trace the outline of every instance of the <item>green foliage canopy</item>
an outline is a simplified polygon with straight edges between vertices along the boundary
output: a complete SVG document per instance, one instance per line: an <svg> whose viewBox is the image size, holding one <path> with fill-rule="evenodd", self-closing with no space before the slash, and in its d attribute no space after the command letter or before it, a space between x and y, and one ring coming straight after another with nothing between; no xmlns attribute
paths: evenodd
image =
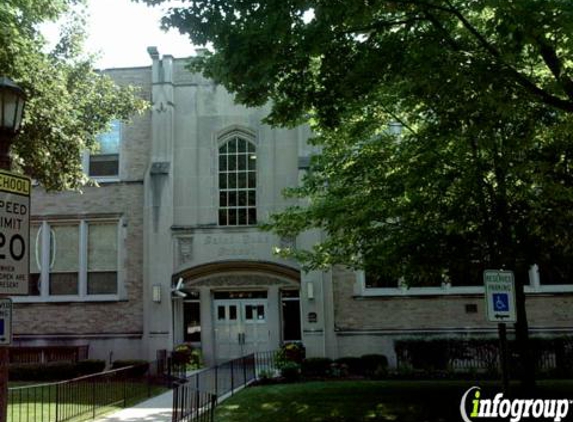
<svg viewBox="0 0 573 422"><path fill-rule="evenodd" d="M7 0L0 3L0 74L9 77L25 90L27 99L22 131L13 144L12 153L14 167L19 168L50 190L77 189L88 181L82 170L81 158L83 151L97 148L96 138L98 133L105 131L112 119L127 120L130 116L146 108L146 103L136 96L135 88L129 86L119 87L108 77L94 70L93 58L83 52L83 43L85 36L83 29L85 22L81 13L82 0ZM50 51L38 28L42 22L65 19L59 42Z"/></svg>
<svg viewBox="0 0 573 422"><path fill-rule="evenodd" d="M273 231L288 237L316 227L326 230L327 238L310 251L285 251L299 257L310 269L341 263L360 267L366 261L412 284L465 279L486 266L515 268L524 271L533 263L567 269L573 255L572 127L573 95L573 3L556 0L483 1L463 0L284 0L250 1L190 1L170 11L163 24L188 34L195 44L210 44L214 51L192 65L236 94L238 101L254 107L272 101L268 123L279 125L313 124L322 153L316 156L302 186L288 193L303 201L270 219ZM387 122L399 122L403 128L401 136L389 134ZM144 0L151 5L163 0Z"/></svg>

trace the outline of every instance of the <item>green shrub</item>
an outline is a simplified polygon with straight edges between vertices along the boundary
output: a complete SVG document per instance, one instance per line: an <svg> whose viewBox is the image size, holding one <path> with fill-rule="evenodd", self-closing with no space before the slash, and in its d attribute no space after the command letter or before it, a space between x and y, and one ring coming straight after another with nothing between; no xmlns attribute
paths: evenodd
<svg viewBox="0 0 573 422"><path fill-rule="evenodd" d="M90 360L85 360L77 362L76 367L76 371L78 376L82 376L97 373L104 371L107 363L103 360L88 359Z"/></svg>
<svg viewBox="0 0 573 422"><path fill-rule="evenodd" d="M308 358L303 360L301 367L301 372L304 377L326 377L330 375L331 366L333 363L332 359L328 358L317 357L313 358Z"/></svg>
<svg viewBox="0 0 573 422"><path fill-rule="evenodd" d="M341 367L345 367L348 374L351 375L363 375L363 370L362 359L358 357L343 357L334 361Z"/></svg>
<svg viewBox="0 0 573 422"><path fill-rule="evenodd" d="M273 375L272 371L268 370L263 370L259 372L258 377L260 379L269 379L273 377Z"/></svg>
<svg viewBox="0 0 573 422"><path fill-rule="evenodd" d="M11 364L9 367L9 379L12 381L57 381L75 378L77 375L77 369L76 364L65 362L53 362L55 363L35 364Z"/></svg>
<svg viewBox="0 0 573 422"><path fill-rule="evenodd" d="M203 367L203 362L201 350L194 347L186 343L176 346L172 354L173 364L183 366L185 370L194 370L199 369Z"/></svg>
<svg viewBox="0 0 573 422"><path fill-rule="evenodd" d="M127 377L132 377L136 378L144 376L147 372L149 368L149 363L144 360L133 360L117 360L113 362L111 369L119 369L129 367L134 367L130 369L125 371L124 372Z"/></svg>
<svg viewBox="0 0 573 422"><path fill-rule="evenodd" d="M305 356L306 351L305 350L301 343L289 343L283 345L275 354L275 363L278 369L281 369L284 365L288 363L292 363L301 364Z"/></svg>
<svg viewBox="0 0 573 422"><path fill-rule="evenodd" d="M294 382L299 380L300 376L301 368L299 364L292 362L286 362L280 370L281 372L281 376L288 382Z"/></svg>
<svg viewBox="0 0 573 422"><path fill-rule="evenodd" d="M386 371L388 367L388 360L385 355L377 354L367 354L360 357L362 367L361 372L366 376L375 376L375 372L382 370Z"/></svg>
<svg viewBox="0 0 573 422"><path fill-rule="evenodd" d="M385 379L388 377L388 371L387 367L382 367L384 366L379 365L372 374L371 377L376 380L380 380Z"/></svg>
<svg viewBox="0 0 573 422"><path fill-rule="evenodd" d="M265 385L273 383L274 379L274 375L273 371L261 370L258 374L257 378L260 385Z"/></svg>

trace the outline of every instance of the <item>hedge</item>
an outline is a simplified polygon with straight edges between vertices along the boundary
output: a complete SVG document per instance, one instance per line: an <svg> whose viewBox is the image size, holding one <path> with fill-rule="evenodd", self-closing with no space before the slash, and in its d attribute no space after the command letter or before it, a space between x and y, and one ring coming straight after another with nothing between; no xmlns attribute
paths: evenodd
<svg viewBox="0 0 573 422"><path fill-rule="evenodd" d="M13 364L9 365L9 379L12 381L57 381L76 378L77 377L99 372L105 369L105 361L101 360L86 360L75 363L65 362L57 362L38 364Z"/></svg>
<svg viewBox="0 0 573 422"><path fill-rule="evenodd" d="M124 372L126 375L132 377L136 378L144 376L147 372L149 368L149 362L142 360L137 360L117 360L112 363L111 369L119 369L129 367L134 367Z"/></svg>

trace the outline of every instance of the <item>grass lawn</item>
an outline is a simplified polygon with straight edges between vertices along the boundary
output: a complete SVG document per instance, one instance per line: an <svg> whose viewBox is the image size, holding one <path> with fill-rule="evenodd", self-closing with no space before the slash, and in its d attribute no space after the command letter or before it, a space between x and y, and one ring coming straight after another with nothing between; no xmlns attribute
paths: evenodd
<svg viewBox="0 0 573 422"><path fill-rule="evenodd" d="M152 396L162 393L167 389L153 385L149 391L146 382L107 382L94 385L90 383L79 383L62 386L58 389L55 384L45 384L31 387L28 383L10 383L8 411L8 422L47 422L56 421L56 414L59 420L82 421L91 419L94 415L94 402L96 403L95 415L100 415L118 410L124 407L124 403L129 407ZM13 387L26 387L13 389ZM57 408L55 402L59 402Z"/></svg>
<svg viewBox="0 0 573 422"><path fill-rule="evenodd" d="M462 394L469 388L475 385L481 386L485 397L494 395L501 390L496 382L456 381L335 381L333 382L316 382L260 386L245 389L233 397L223 402L216 410L215 422L284 422L288 421L307 422L412 421L461 421L459 407ZM573 398L573 381L557 381L552 383L544 382L540 383L540 395L555 398Z"/></svg>

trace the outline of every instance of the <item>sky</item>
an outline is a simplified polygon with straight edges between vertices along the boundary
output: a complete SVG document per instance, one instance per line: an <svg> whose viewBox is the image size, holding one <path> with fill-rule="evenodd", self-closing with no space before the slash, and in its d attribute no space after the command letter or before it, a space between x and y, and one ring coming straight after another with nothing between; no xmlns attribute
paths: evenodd
<svg viewBox="0 0 573 422"><path fill-rule="evenodd" d="M86 45L86 50L93 53L99 52L100 56L96 63L96 68L101 69L117 67L126 67L149 66L151 62L147 50L147 46L156 46L160 54L169 54L175 57L186 57L194 55L194 48L189 39L175 30L165 32L160 29L159 21L162 15L162 7L150 7L142 3L135 3L130 0L88 0L89 16L87 31L89 35ZM42 26L42 33L50 40L56 40L57 24L52 24Z"/></svg>

